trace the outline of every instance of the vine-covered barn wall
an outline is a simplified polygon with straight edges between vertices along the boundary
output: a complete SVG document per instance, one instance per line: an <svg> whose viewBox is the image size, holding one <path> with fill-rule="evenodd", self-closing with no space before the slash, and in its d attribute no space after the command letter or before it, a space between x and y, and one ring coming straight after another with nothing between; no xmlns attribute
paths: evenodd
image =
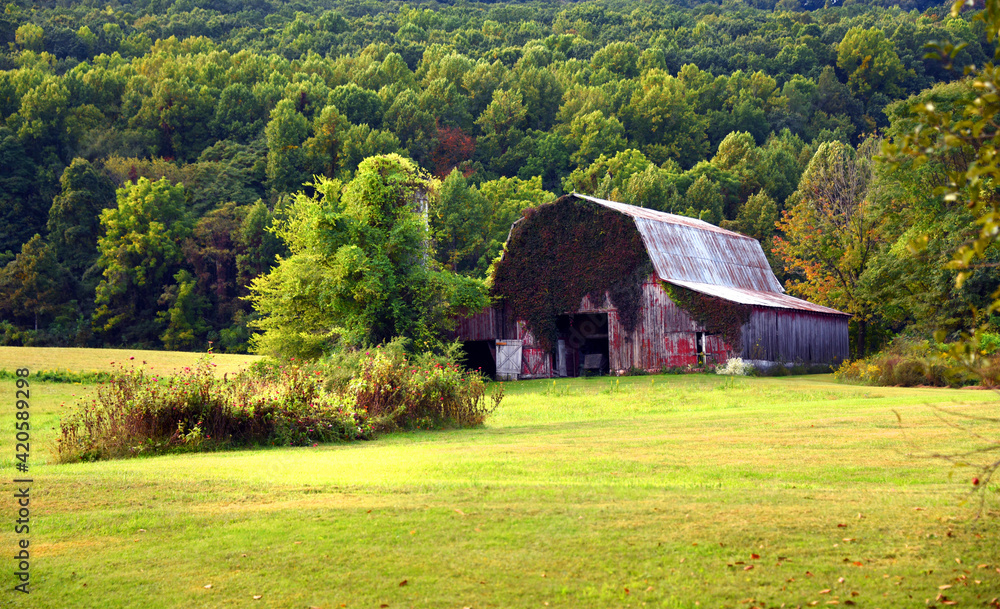
<svg viewBox="0 0 1000 609"><path fill-rule="evenodd" d="M642 284L652 271L652 265L633 220L625 215L567 195L549 204L528 209L512 231L506 248L513 255L505 255L495 268L493 294L505 302L514 319L523 320L542 346L552 349L557 339L556 320L558 316L578 309L583 298L590 295L601 302L606 292L623 328L630 332L636 327L642 302Z"/></svg>
<svg viewBox="0 0 1000 609"><path fill-rule="evenodd" d="M721 334L726 343L733 346L740 346L742 342L742 330L745 324L750 320L752 308L748 306L704 294L682 287L662 282L662 287L673 302L697 321L709 332L716 334Z"/></svg>

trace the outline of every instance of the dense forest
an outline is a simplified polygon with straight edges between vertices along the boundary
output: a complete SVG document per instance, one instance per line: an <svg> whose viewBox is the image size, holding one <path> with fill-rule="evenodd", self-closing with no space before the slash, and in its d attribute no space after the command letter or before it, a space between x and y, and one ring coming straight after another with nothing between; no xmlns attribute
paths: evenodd
<svg viewBox="0 0 1000 609"><path fill-rule="evenodd" d="M882 159L882 144L912 129L911 108L918 103L947 107L974 96L961 68L994 57L980 21L949 16L949 6L921 1L877 2L794 0L709 3L648 1L399 3L395 1L159 0L36 3L16 0L0 14L0 314L0 344L111 345L245 351L260 320L249 297L253 283L305 244L293 237L302 200L360 182L357 170L368 157L398 153L424 173L435 266L472 279L485 280L511 225L523 209L572 190L703 219L760 239L776 273L791 293L852 313L852 343L858 354L877 348L896 333L953 332L991 321L981 314L1000 282L989 268L979 269L958 289L945 262L977 229L965 206L933 195L949 167L969 163L962 151L918 166ZM951 62L927 57L927 45L945 40L962 46Z"/></svg>

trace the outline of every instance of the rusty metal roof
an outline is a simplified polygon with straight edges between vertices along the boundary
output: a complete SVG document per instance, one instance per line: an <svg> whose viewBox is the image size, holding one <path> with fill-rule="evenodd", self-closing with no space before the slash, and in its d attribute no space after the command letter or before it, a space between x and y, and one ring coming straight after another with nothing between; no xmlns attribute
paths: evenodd
<svg viewBox="0 0 1000 609"><path fill-rule="evenodd" d="M786 295L783 288L774 275L759 243L756 239L730 231L700 220L573 193L575 197L589 201L632 217L639 232L658 276L661 280L706 294L749 305L784 308L832 314L845 315L841 312Z"/></svg>
<svg viewBox="0 0 1000 609"><path fill-rule="evenodd" d="M837 310L816 304L782 293L765 292L715 285L675 280L668 280L669 283L690 289L704 294L747 305L790 309L836 315L848 315Z"/></svg>

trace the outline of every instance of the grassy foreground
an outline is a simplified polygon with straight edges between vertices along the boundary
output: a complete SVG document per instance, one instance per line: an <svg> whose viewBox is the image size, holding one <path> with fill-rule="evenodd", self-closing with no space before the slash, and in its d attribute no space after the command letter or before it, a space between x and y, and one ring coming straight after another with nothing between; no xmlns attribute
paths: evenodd
<svg viewBox="0 0 1000 609"><path fill-rule="evenodd" d="M995 395L974 391L850 387L832 383L829 376L765 379L659 376L510 383L502 410L482 429L397 434L371 443L190 455L71 465L44 465L67 394L85 388L45 384L32 387L33 462L30 599L13 593L13 484L4 483L0 604L34 608L207 607L779 607L843 605L864 607L983 606L1000 594L1000 518L996 512L975 521L972 505L961 506L968 481L949 480L947 466L909 453L964 446L967 440L938 421L928 403L979 413L996 412ZM13 382L0 382L0 464L13 472ZM902 415L907 433L901 433L893 409Z"/></svg>

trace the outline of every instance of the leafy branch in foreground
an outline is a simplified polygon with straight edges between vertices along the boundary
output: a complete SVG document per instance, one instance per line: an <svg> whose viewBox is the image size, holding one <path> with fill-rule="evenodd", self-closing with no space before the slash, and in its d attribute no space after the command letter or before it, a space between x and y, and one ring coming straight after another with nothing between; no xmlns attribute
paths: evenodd
<svg viewBox="0 0 1000 609"><path fill-rule="evenodd" d="M931 458L944 460L952 464L954 468L972 469L972 494L979 493L979 515L981 515L985 506L986 496L985 492L1000 468L1000 441L976 430L976 426L1000 424L1000 418L969 414L934 406L933 415L946 426L959 432L971 440L982 443L981 445L968 450L958 451L935 451L924 456ZM893 410L901 430L905 431L902 417L898 411Z"/></svg>
<svg viewBox="0 0 1000 609"><path fill-rule="evenodd" d="M969 96L950 107L927 101L912 108L916 125L896 142L884 145L883 152L897 166L907 158L915 169L933 160L946 159L945 182L936 191L947 202L963 201L974 217L978 230L974 237L957 249L947 267L957 271L956 286L960 289L976 269L991 267L1000 245L1000 197L996 186L1000 183L1000 122L1000 72L996 65L1000 52L997 46L992 61L979 66L969 65L964 68L972 89ZM973 492L986 488L1000 467L1000 441L974 429L974 425L1000 422L998 418L939 410L935 413L943 422L983 445L969 451L946 452L933 455L956 464L975 468L979 474L973 479ZM980 352L981 329L965 335L950 348L950 355L986 379L988 375L974 366ZM1000 34L1000 0L984 0L983 9L972 18L985 24L988 42L995 44ZM943 42L930 45L931 51L927 57L940 60L950 67L965 45ZM1000 310L1000 287L992 293L987 315ZM950 14L956 18L964 6L972 6L972 1L954 0ZM910 246L915 251L926 247L930 236L924 235Z"/></svg>

